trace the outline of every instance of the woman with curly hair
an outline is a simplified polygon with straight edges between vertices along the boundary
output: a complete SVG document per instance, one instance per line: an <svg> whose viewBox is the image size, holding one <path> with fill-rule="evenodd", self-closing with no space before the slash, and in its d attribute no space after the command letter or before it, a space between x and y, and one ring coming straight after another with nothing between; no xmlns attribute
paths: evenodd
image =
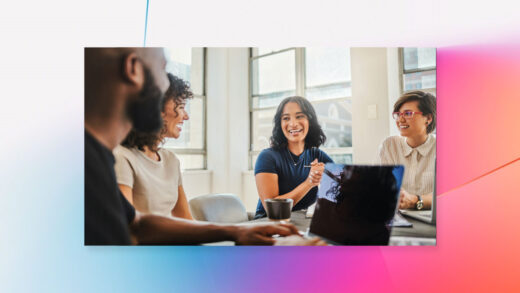
<svg viewBox="0 0 520 293"><path fill-rule="evenodd" d="M168 74L170 85L163 98L161 113L164 124L163 128L158 132L148 133L132 129L121 145L114 150L116 161L115 168L117 180L120 189L126 198L139 212L168 216L172 216L193 219L190 212L187 199L182 184L180 161L173 152L159 147L165 138L179 138L184 121L190 119L185 109L186 101L194 96L187 83L172 74Z"/></svg>
<svg viewBox="0 0 520 293"><path fill-rule="evenodd" d="M274 119L274 126L270 140L271 147L262 151L258 157L255 166L255 177L259 198L256 211L255 218L266 217L264 201L271 198L292 199L294 204L293 211L307 208L315 202L318 188L324 168L324 163L333 162L331 158L324 152L317 148L325 142L326 137L318 123L317 116L311 103L304 98L295 96L284 99L278 107Z"/></svg>

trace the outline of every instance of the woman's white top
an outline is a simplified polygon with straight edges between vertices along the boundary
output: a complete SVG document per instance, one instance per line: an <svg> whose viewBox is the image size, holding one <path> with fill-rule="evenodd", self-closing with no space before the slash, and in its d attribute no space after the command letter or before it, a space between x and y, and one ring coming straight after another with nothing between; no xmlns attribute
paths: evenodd
<svg viewBox="0 0 520 293"><path fill-rule="evenodd" d="M152 160L136 148L129 149L119 145L113 152L116 159L115 170L118 184L129 186L133 191L133 204L136 209L141 212L165 216L171 216L171 213L177 202L178 198L178 187L182 185L180 162L176 155L172 152L164 149L159 149L158 153L160 161Z"/></svg>
<svg viewBox="0 0 520 293"><path fill-rule="evenodd" d="M435 134L429 134L426 142L419 146L414 148L410 147L406 142L406 137L396 136L391 136L384 140L379 149L379 164L400 164L405 166L405 170L402 188L411 193L417 195L425 195L433 192L435 181L436 138Z"/></svg>

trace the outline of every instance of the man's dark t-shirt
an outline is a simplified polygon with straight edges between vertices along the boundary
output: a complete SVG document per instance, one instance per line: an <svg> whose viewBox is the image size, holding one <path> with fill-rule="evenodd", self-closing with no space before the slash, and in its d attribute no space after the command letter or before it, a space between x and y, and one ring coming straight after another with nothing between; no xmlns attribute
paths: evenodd
<svg viewBox="0 0 520 293"><path fill-rule="evenodd" d="M115 159L111 151L102 145L85 130L85 245L126 245L131 244L130 239L129 224L135 217L135 210L131 204L126 200L118 188L114 168Z"/></svg>

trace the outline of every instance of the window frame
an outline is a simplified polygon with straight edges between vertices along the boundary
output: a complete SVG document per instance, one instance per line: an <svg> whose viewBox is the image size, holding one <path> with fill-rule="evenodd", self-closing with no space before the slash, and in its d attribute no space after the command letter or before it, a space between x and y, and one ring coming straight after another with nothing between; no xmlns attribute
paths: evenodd
<svg viewBox="0 0 520 293"><path fill-rule="evenodd" d="M295 51L295 95L307 98L306 95L306 48L302 47L291 47L261 55L253 56L255 48L249 47L249 54L248 70L249 74L249 122L249 151L248 162L249 170L254 170L253 157L258 155L263 150L254 150L253 147L253 127L254 129L253 120L254 112L275 109L279 106L273 106L261 108L253 106L253 99L258 96L253 96L253 85L254 81L253 68L253 61L263 57L267 57L273 55L293 50ZM337 147L329 148L321 147L322 150L331 155L351 155L353 161L354 152L353 151L353 146L349 147ZM316 104L334 101L346 100L352 102L352 96L346 96L344 97L337 97L325 99L313 100L308 100L313 106ZM333 83L309 87L308 89L346 83L344 82L336 82ZM352 82L351 80L347 82L350 87L352 87Z"/></svg>
<svg viewBox="0 0 520 293"><path fill-rule="evenodd" d="M203 164L202 168L182 168L187 171L203 170L207 170L207 92L206 94L207 86L207 48L203 46L203 61L202 59L203 69L202 94L197 94L193 93L193 100L198 99L202 99L202 104L203 112L202 119L203 135L202 133L203 141L202 148L187 148L169 147L165 147L165 149L171 150L177 155L203 155ZM190 47L192 51L194 47ZM191 80L187 82L191 82Z"/></svg>
<svg viewBox="0 0 520 293"><path fill-rule="evenodd" d="M405 70L404 61L405 63L404 52L405 47L400 47L398 57L399 55L399 68L400 76L399 74L400 84L399 82L400 93L403 94L406 92L404 88L404 78L406 74L423 72L434 71L435 71L436 81L435 79L435 83L437 86L437 48L435 48L436 54L435 66L430 67ZM433 88L426 88L418 89L429 93L435 92L436 94L437 88L436 86ZM406 47L409 48L421 48L419 47Z"/></svg>

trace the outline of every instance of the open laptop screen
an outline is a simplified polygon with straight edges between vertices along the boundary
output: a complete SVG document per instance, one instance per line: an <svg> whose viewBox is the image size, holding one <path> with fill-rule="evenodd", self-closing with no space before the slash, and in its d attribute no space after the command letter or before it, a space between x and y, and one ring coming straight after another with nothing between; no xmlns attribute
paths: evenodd
<svg viewBox="0 0 520 293"><path fill-rule="evenodd" d="M312 219L309 232L343 245L388 245L391 229L388 224L395 214L404 171L404 167L399 165L385 166L369 166L333 164L325 165L325 170L318 193L318 197L314 215Z"/></svg>

